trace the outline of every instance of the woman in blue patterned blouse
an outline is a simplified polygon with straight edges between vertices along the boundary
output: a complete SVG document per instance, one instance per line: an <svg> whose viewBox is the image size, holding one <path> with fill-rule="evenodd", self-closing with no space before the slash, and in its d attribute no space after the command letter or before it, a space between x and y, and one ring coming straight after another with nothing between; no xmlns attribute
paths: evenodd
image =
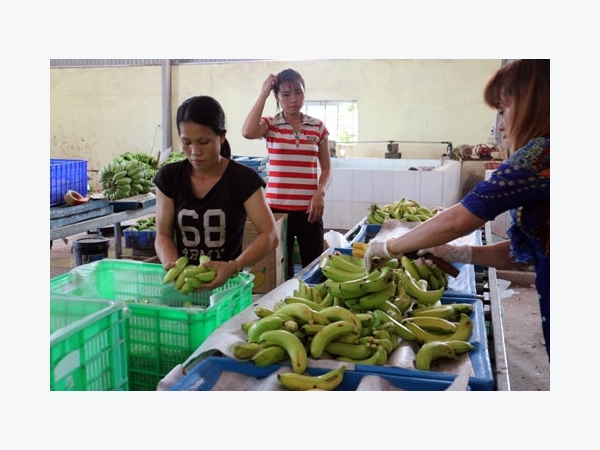
<svg viewBox="0 0 600 450"><path fill-rule="evenodd" d="M431 253L450 261L466 263L506 270L534 266L536 274L536 287L539 299L543 333L549 358L550 354L550 60L516 60L500 68L489 81L484 91L484 99L489 106L496 109L500 115L498 127L512 154L492 175L490 179L480 183L457 204L447 209L400 237L383 241L373 241L365 255L365 261L369 268L373 257L394 258L408 252L421 249L419 254ZM451 245L447 243L476 230L505 211L509 211L513 221L507 232L509 239L490 245Z"/></svg>

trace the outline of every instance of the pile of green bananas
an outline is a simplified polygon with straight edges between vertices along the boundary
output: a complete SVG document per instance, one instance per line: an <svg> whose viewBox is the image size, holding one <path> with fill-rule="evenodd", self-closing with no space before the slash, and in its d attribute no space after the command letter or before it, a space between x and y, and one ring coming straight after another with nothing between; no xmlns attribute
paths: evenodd
<svg viewBox="0 0 600 450"><path fill-rule="evenodd" d="M129 161L118 161L115 159L101 168L98 174L98 179L101 187L101 191L104 196L110 200L117 200L126 198L135 195L148 193L154 185L151 176L145 166L136 159Z"/></svg>
<svg viewBox="0 0 600 450"><path fill-rule="evenodd" d="M146 218L139 219L132 225L127 228L127 230L132 231L156 231L156 218L154 215Z"/></svg>
<svg viewBox="0 0 600 450"><path fill-rule="evenodd" d="M188 258L185 256L180 257L176 262L174 267L168 270L163 279L163 284L174 283L177 290L186 295L198 288L201 284L211 282L216 276L216 270L203 265L211 259L207 255L201 255L198 265L190 264Z"/></svg>
<svg viewBox="0 0 600 450"><path fill-rule="evenodd" d="M410 222L424 222L438 213L437 208L429 208L421 205L417 202L413 200L406 200L403 198L392 204L380 205L375 203L370 206L366 219L366 223L371 224L382 224L386 218L404 220Z"/></svg>
<svg viewBox="0 0 600 450"><path fill-rule="evenodd" d="M318 377L305 375L309 358L327 358L364 365L386 365L390 354L398 347L401 340L414 341L419 347L414 368L421 370L430 370L431 361L441 358L457 358L460 354L475 349L468 341L472 334L473 324L469 316L472 312L472 305L464 303L442 305L440 300L445 287L428 291L425 279L420 278L412 260L392 261L367 273L362 259L339 253L323 256L320 265L326 280L312 286L299 279L299 286L292 294L277 302L272 309L258 305L253 309L257 318L241 325L248 339L235 343L230 350L237 360L250 360L260 367L290 360L293 375L280 376L281 384L290 389L335 389L343 374L326 373ZM414 271L411 276L402 264Z"/></svg>

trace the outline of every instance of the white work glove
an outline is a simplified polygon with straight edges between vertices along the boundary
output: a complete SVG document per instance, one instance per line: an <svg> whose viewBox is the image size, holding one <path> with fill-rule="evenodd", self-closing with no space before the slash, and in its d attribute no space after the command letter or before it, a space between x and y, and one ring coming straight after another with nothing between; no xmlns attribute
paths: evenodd
<svg viewBox="0 0 600 450"><path fill-rule="evenodd" d="M440 246L419 250L417 253L420 257L428 253L443 259L449 262L457 262L470 264L472 257L471 245L457 245L445 244ZM420 258L420 261L430 267L436 267L434 262L425 258Z"/></svg>
<svg viewBox="0 0 600 450"><path fill-rule="evenodd" d="M369 244L364 256L365 267L367 272L370 272L372 267L373 258L379 258L388 260L392 258L387 249L387 242L380 240L374 240L369 242Z"/></svg>

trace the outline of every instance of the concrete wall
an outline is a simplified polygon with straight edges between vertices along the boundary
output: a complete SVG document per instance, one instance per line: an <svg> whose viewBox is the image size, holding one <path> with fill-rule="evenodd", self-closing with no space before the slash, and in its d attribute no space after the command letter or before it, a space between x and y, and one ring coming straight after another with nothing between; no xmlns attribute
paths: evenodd
<svg viewBox="0 0 600 450"><path fill-rule="evenodd" d="M386 143L359 143L367 141L451 141L454 146L486 142L495 123L496 113L484 104L482 94L485 83L500 65L502 60L449 60L348 59L344 60L318 60L270 61L201 65L180 65L171 67L172 90L171 94L172 136L171 146L178 151L179 145L174 123L176 109L181 102L192 95L205 94L213 96L221 102L227 115L229 140L235 155L267 156L263 141L246 141L241 135L241 125L254 102L267 75L291 67L299 71L306 80L306 100L357 100L359 109L358 144L348 147L347 157L384 158ZM86 159L91 174L118 155L127 151L146 152L156 157L163 148L163 133L167 127L162 121L162 70L160 66L126 67L50 69L50 158ZM447 147L439 144L399 144L403 159L439 159ZM265 107L265 114L274 114L277 108L272 96Z"/></svg>

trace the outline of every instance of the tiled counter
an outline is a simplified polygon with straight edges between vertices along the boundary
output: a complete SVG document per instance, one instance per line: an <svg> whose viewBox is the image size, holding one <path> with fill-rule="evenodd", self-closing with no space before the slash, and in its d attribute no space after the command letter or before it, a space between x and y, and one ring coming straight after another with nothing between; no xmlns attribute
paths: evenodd
<svg viewBox="0 0 600 450"><path fill-rule="evenodd" d="M426 206L437 206L448 207L460 201L460 163L456 161L445 161L442 166L440 160L416 160L373 158L333 158L332 163L332 182L327 192L324 225L324 229L349 229L367 215L371 203L388 204L403 198L414 200ZM418 170L408 170L414 167Z"/></svg>

